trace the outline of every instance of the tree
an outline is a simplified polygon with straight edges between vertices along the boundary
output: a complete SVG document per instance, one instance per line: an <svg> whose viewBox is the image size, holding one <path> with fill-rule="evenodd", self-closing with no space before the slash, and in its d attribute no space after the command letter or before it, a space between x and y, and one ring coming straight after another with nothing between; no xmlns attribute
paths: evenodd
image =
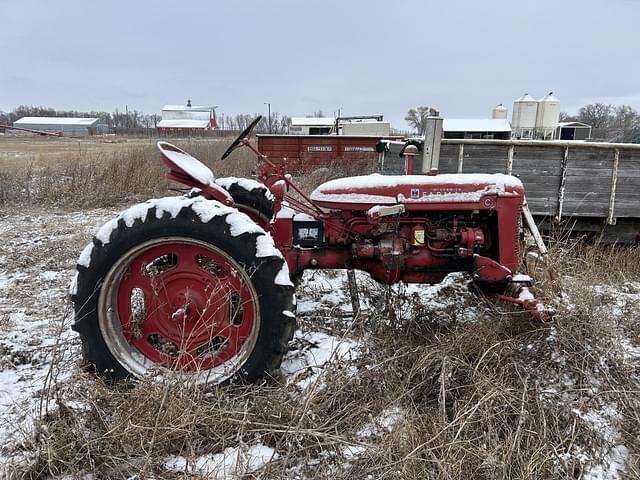
<svg viewBox="0 0 640 480"><path fill-rule="evenodd" d="M415 109L410 109L405 117L405 119L411 127L415 129L418 134L424 134L426 126L426 120L428 116L438 116L438 111L431 107L423 106L419 106Z"/></svg>
<svg viewBox="0 0 640 480"><path fill-rule="evenodd" d="M640 115L631 106L627 105L621 105L616 107L613 121L613 126L625 130L633 129L640 124Z"/></svg>
<svg viewBox="0 0 640 480"><path fill-rule="evenodd" d="M577 117L573 115L570 115L566 112L560 112L559 117L559 122L570 122L577 121Z"/></svg>
<svg viewBox="0 0 640 480"><path fill-rule="evenodd" d="M611 127L614 117L613 115L614 109L611 104L595 103L594 104L590 104L580 108L577 117L578 121L591 126L595 129Z"/></svg>

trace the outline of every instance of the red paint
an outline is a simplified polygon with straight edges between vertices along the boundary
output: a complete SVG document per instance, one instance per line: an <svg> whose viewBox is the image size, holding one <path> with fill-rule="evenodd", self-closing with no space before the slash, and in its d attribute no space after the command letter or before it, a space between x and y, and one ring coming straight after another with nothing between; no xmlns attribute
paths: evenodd
<svg viewBox="0 0 640 480"><path fill-rule="evenodd" d="M176 243L156 246L143 252L133 259L121 281L118 290L118 312L126 340L146 357L155 363L178 367L187 371L212 368L229 360L237 354L250 336L253 329L256 313L254 299L250 290L225 256L213 250L199 246ZM136 328L131 303L132 289L139 289L144 293L145 315ZM176 262L174 266L154 276L150 275L148 265L164 255L175 255ZM203 268L198 261L200 256L215 264L215 274ZM242 311L237 315L233 315L233 294L242 305ZM202 353L211 348L212 338L221 345L214 355ZM166 350L158 347L164 343Z"/></svg>
<svg viewBox="0 0 640 480"><path fill-rule="evenodd" d="M493 291L509 289L518 264L521 207L524 200L524 189L520 186L507 186L499 193L495 185L451 181L434 184L417 177L413 183L368 187L357 184L331 190L323 188L325 194L359 195L353 200L348 198L313 200L296 186L287 172L287 163L277 157L273 158L253 146L246 137L241 143L257 153L259 177L275 195L275 218L267 225L261 225L270 232L278 249L283 253L292 274L300 274L304 269L354 268L366 271L379 282L389 284L401 281L416 283L431 283L441 281L449 272L466 271L483 287L490 286ZM301 148L323 140L339 149L354 138L348 137L336 138L260 136L259 145L282 156L286 147L296 147L291 152L300 152ZM302 248L294 244L295 223L291 209L313 216L322 225L324 233L323 243L313 248ZM395 199L403 204L404 212L385 216L367 214L367 210L376 205L376 199L367 200L366 195ZM333 152L316 151L313 158L302 155L298 160L317 161L327 159L337 161ZM530 312L539 311L538 303L517 301ZM362 142L378 142L369 138L357 138ZM446 200L434 201L440 193ZM479 190L486 193L475 195ZM291 190L297 195L288 195Z"/></svg>
<svg viewBox="0 0 640 480"><path fill-rule="evenodd" d="M363 171L371 170L376 164L378 157L376 146L382 137L349 136L335 135L258 135L258 150L265 155L277 166L286 162L288 170L297 173L312 170L319 167L331 167L347 162L351 165L355 162L363 167Z"/></svg>

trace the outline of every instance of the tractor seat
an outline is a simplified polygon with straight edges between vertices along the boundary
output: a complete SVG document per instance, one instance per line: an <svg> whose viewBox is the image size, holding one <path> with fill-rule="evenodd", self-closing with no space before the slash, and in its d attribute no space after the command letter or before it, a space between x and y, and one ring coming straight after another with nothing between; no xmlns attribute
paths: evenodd
<svg viewBox="0 0 640 480"><path fill-rule="evenodd" d="M205 164L181 149L167 142L160 141L156 144L162 154L162 158L166 165L170 168L171 172L186 176L191 178L203 185L214 185L215 177L213 173Z"/></svg>
<svg viewBox="0 0 640 480"><path fill-rule="evenodd" d="M439 203L478 203L485 195L504 196L524 196L524 189L520 180L513 176L501 174L445 174L433 176L421 175L403 175L393 176L372 174L370 175L340 178L323 183L312 192L310 198L321 207L335 209L367 210L376 205Z"/></svg>

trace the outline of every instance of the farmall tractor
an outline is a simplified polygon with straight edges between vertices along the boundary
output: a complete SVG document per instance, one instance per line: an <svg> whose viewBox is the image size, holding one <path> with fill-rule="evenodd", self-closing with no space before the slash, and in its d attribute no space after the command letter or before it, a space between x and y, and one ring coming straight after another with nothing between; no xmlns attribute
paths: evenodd
<svg viewBox="0 0 640 480"><path fill-rule="evenodd" d="M294 280L306 269L361 269L383 285L399 282L438 283L450 272L467 271L481 289L499 299L520 305L537 318L545 318L549 312L528 292L530 277L516 273L519 262L520 219L524 200L524 187L517 178L499 174L420 175L386 176L374 174L327 181L308 195L297 187L283 165L277 165L255 148L249 138L260 116L229 146L222 159L241 146L252 149L258 157L258 181L232 178L215 179L209 168L182 150L164 141L157 144L168 169L167 178L193 188L188 195L155 199L131 207L103 226L80 255L72 295L75 308L74 328L81 336L84 359L109 381L153 375L178 377L209 385L255 381L278 370L295 328Z"/></svg>

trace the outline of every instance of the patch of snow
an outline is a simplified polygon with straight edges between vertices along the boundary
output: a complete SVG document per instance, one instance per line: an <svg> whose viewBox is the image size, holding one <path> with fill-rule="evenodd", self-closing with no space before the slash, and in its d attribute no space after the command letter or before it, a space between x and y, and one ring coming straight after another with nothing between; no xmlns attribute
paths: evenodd
<svg viewBox="0 0 640 480"><path fill-rule="evenodd" d="M577 409L571 411L584 421L591 425L593 431L601 436L611 447L606 451L602 462L587 462L583 478L590 480L616 480L624 478L625 474L627 460L629 452L626 446L620 443L620 433L613 427L612 422L619 420L621 415L615 406L611 405L606 405L598 410L591 410L584 412Z"/></svg>
<svg viewBox="0 0 640 480"><path fill-rule="evenodd" d="M52 271L48 270L40 273L41 276L45 279L50 281L53 280L57 279L61 274L61 272L57 271Z"/></svg>
<svg viewBox="0 0 640 480"><path fill-rule="evenodd" d="M104 246L109 243L112 232L117 229L119 217L110 220L101 227L98 231L95 236Z"/></svg>
<svg viewBox="0 0 640 480"><path fill-rule="evenodd" d="M124 220L127 227L132 227L135 221L139 219L143 222L146 220L147 215L150 208L150 203L140 203L130 207L119 215Z"/></svg>
<svg viewBox="0 0 640 480"><path fill-rule="evenodd" d="M231 187L234 183L239 185L242 188L248 191L265 188L264 196L269 200L274 201L275 198L269 189L263 184L255 180L239 177L225 177L223 178L219 178L215 180L215 183L220 186L227 190Z"/></svg>
<svg viewBox="0 0 640 480"><path fill-rule="evenodd" d="M285 376L290 377L288 381L294 381L300 388L304 389L315 382L319 377L326 365L332 363L348 363L356 359L359 355L359 344L353 340L337 337L321 332L304 332L297 330L294 336L294 344L303 345L297 350L291 351L284 359L281 369Z"/></svg>
<svg viewBox="0 0 640 480"><path fill-rule="evenodd" d="M357 436L362 439L377 436L381 436L392 431L395 425L403 419L404 413L399 407L391 407L384 410L375 418L365 425L357 432Z"/></svg>
<svg viewBox="0 0 640 480"><path fill-rule="evenodd" d="M306 213L296 213L293 218L295 222L308 221L317 221L317 219L310 215Z"/></svg>
<svg viewBox="0 0 640 480"><path fill-rule="evenodd" d="M347 446L342 449L341 453L345 460L349 461L359 457L366 452L366 447L362 446Z"/></svg>
<svg viewBox="0 0 640 480"><path fill-rule="evenodd" d="M108 244L112 233L117 227L121 218L127 226L132 226L137 218L145 222L149 209L156 208L156 218L160 219L167 213L174 219L184 207L191 207L205 224L216 216L228 214L227 222L231 227L231 233L235 236L249 232L265 232L245 215L230 207L225 206L214 200L209 200L203 197L187 198L183 196L167 197L157 199L152 199L145 202L131 206L117 217L104 224L94 236L104 244Z"/></svg>
<svg viewBox="0 0 640 480"><path fill-rule="evenodd" d="M640 361L640 347L636 346L627 338L622 338L620 344L625 360L633 362L634 361Z"/></svg>
<svg viewBox="0 0 640 480"><path fill-rule="evenodd" d="M274 281L277 285L294 287L294 285L291 281L288 266L286 262L283 262L281 269L276 276Z"/></svg>
<svg viewBox="0 0 640 480"><path fill-rule="evenodd" d="M225 218L230 227L230 234L235 237L247 233L264 233L264 230L249 217L245 214L237 211L234 211Z"/></svg>
<svg viewBox="0 0 640 480"><path fill-rule="evenodd" d="M229 213L238 212L231 207L226 206L215 200L208 200L203 197L196 197L184 206L190 206L199 217L203 223L209 222L212 218Z"/></svg>
<svg viewBox="0 0 640 480"><path fill-rule="evenodd" d="M296 214L295 210L288 206L283 204L280 209L277 213L275 218L282 219L293 218Z"/></svg>
<svg viewBox="0 0 640 480"><path fill-rule="evenodd" d="M270 257L274 257L283 258L282 254L275 246L273 239L269 232L264 235L257 236L257 243L256 256L259 258Z"/></svg>
<svg viewBox="0 0 640 480"><path fill-rule="evenodd" d="M86 245L84 249L82 251L77 261L77 264L82 266L86 268L89 268L91 259L91 254L94 246L93 242L90 242L90 243Z"/></svg>
<svg viewBox="0 0 640 480"><path fill-rule="evenodd" d="M166 142L161 141L157 143L157 145L163 155L173 163L180 169L199 182L206 185L212 185L215 178L212 171L204 164L192 156L180 149Z"/></svg>
<svg viewBox="0 0 640 480"><path fill-rule="evenodd" d="M235 479L254 472L265 466L269 462L278 458L277 453L271 448L262 444L258 444L248 448L236 447L226 448L222 453L205 455L189 460L182 456L168 456L165 461L165 468L180 473L200 475L206 478L220 480Z"/></svg>
<svg viewBox="0 0 640 480"><path fill-rule="evenodd" d="M75 295L77 294L77 290L78 272L76 271L69 286L68 293L71 295Z"/></svg>

